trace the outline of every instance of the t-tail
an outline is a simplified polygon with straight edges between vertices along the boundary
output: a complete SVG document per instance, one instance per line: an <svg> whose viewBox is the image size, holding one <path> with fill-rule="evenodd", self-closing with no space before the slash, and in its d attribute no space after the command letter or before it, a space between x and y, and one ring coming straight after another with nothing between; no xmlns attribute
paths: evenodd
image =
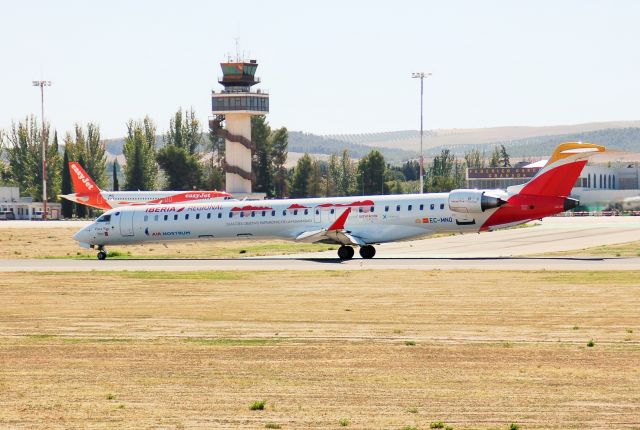
<svg viewBox="0 0 640 430"><path fill-rule="evenodd" d="M570 193L590 156L605 151L605 147L589 143L573 142L565 142L556 147L551 157L545 166L528 182L524 184L507 188L508 194L507 203L498 208L487 220L480 230L490 230L545 217L557 214L574 208L579 205L579 201L569 197Z"/></svg>

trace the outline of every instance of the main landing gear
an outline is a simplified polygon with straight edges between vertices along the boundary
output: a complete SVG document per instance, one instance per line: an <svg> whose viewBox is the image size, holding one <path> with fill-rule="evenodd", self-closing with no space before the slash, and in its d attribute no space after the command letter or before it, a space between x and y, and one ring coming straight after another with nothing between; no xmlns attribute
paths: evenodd
<svg viewBox="0 0 640 430"><path fill-rule="evenodd" d="M98 249L99 250L97 254L97 256L98 260L105 260L107 257L107 253L103 246L99 246Z"/></svg>
<svg viewBox="0 0 640 430"><path fill-rule="evenodd" d="M352 259L355 253L353 247L349 246L342 245L338 250L338 256L340 260L348 260ZM365 245L361 247L359 251L360 255L363 259L370 259L374 257L376 253L374 246L370 245Z"/></svg>

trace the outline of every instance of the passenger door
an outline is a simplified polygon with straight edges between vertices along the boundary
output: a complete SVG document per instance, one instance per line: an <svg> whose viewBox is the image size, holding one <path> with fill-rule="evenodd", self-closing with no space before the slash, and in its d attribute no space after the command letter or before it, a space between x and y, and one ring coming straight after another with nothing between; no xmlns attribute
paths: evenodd
<svg viewBox="0 0 640 430"><path fill-rule="evenodd" d="M130 236L134 236L133 219L134 212L132 211L122 211L120 219L120 232L123 237Z"/></svg>

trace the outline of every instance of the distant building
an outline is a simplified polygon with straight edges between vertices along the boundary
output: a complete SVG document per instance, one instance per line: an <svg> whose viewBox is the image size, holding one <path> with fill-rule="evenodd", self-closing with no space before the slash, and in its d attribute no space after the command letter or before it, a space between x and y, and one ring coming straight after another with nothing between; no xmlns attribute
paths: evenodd
<svg viewBox="0 0 640 430"><path fill-rule="evenodd" d="M583 207L590 209L599 209L621 203L626 198L640 196L640 154L631 154L615 153L611 155L605 154L594 156L592 161L584 168L571 193L571 197L578 199ZM466 174L467 188L490 189L505 189L510 186L518 185L528 182L543 167L546 161L542 160L522 167L492 168L468 168Z"/></svg>
<svg viewBox="0 0 640 430"><path fill-rule="evenodd" d="M0 186L0 220L14 219L19 220L43 220L44 204L41 202L34 202L31 197L20 197L19 187L11 186ZM47 219L60 219L61 215L61 207L60 203L47 202Z"/></svg>

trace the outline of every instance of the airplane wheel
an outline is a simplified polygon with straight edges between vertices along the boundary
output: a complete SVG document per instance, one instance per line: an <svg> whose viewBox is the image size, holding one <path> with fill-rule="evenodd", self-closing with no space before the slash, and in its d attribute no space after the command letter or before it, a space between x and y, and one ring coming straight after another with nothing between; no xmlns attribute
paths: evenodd
<svg viewBox="0 0 640 430"><path fill-rule="evenodd" d="M102 250L98 252L97 255L98 260L105 260L107 256L107 253L104 251Z"/></svg>
<svg viewBox="0 0 640 430"><path fill-rule="evenodd" d="M349 260L353 258L354 254L354 250L352 247L348 246L341 246L338 250L338 257L342 260Z"/></svg>
<svg viewBox="0 0 640 430"><path fill-rule="evenodd" d="M362 258L365 259L370 259L374 257L376 253L376 252L375 248L371 245L366 245L361 247L359 252Z"/></svg>

